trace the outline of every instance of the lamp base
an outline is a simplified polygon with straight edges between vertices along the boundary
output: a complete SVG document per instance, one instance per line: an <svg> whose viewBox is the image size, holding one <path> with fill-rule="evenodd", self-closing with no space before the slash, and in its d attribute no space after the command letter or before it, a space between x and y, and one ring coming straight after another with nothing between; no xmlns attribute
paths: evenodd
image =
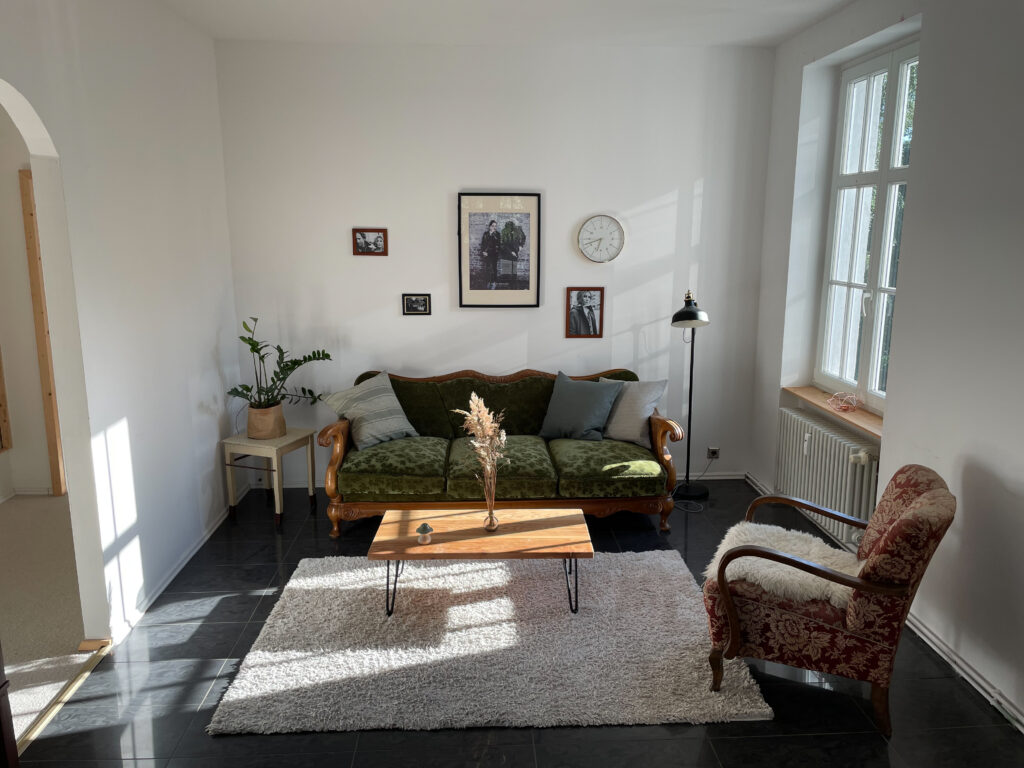
<svg viewBox="0 0 1024 768"><path fill-rule="evenodd" d="M684 483L678 485L673 492L672 497L677 500L688 500L703 499L709 497L709 490L707 486L695 483Z"/></svg>

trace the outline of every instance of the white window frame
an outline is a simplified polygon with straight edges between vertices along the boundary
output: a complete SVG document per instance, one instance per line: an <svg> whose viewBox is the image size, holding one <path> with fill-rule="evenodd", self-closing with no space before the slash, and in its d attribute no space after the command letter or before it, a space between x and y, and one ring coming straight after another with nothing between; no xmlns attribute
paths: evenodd
<svg viewBox="0 0 1024 768"><path fill-rule="evenodd" d="M918 41L901 43L853 63L841 71L837 114L834 135L835 144L820 306L818 318L818 336L813 383L829 392L854 390L869 409L884 414L886 394L870 390L869 383L875 380L881 358L880 351L883 317L876 310L882 303L883 293L895 297L896 289L881 285L882 247L892 223L888 221L889 194L894 185L907 184L910 166L894 166L894 141L897 119L902 125L902 103L898 103L901 70L904 63L918 58ZM889 75L886 84L886 112L883 117L878 170L868 172L842 173L847 101L851 83L864 77L887 71ZM869 249L871 255L866 282L862 284L832 279L832 262L835 253L836 211L841 189L874 186L877 190L873 227ZM863 317L860 335L859 378L856 383L831 375L825 371L824 358L826 350L830 286L834 284L854 285L864 290ZM869 132L865 130L865 142Z"/></svg>

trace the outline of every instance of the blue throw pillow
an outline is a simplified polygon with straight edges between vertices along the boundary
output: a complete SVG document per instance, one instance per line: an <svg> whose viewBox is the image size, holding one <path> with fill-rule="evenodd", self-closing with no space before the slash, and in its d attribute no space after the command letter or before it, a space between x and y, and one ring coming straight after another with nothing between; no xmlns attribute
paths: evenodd
<svg viewBox="0 0 1024 768"><path fill-rule="evenodd" d="M623 383L619 381L602 382L576 381L559 371L540 434L545 439L567 438L587 440L601 440L610 412Z"/></svg>

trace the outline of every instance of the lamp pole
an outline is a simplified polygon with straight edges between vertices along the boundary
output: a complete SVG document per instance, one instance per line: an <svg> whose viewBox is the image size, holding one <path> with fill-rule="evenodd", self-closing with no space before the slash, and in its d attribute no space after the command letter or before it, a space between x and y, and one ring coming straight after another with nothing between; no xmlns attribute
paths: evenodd
<svg viewBox="0 0 1024 768"><path fill-rule="evenodd" d="M710 321L707 312L698 307L691 291L687 291L682 308L673 315L672 326L691 329L688 405L686 437L686 470L684 482L674 490L673 497L680 500L702 499L710 494L706 486L690 482L694 372L694 352L696 328L708 325Z"/></svg>

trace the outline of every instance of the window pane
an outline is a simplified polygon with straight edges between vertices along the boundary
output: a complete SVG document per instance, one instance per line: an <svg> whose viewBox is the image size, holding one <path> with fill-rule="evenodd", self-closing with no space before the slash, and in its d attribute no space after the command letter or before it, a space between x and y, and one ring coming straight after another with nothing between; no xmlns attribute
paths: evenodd
<svg viewBox="0 0 1024 768"><path fill-rule="evenodd" d="M861 171L873 171L878 170L881 152L881 140L885 106L885 97L888 74L884 72L871 77L871 90L867 116L867 129L866 144Z"/></svg>
<svg viewBox="0 0 1024 768"><path fill-rule="evenodd" d="M844 286L831 285L829 289L828 307L826 317L825 348L823 352L824 369L827 374L836 377L841 377L841 362L843 355L843 345L847 297L849 289Z"/></svg>
<svg viewBox="0 0 1024 768"><path fill-rule="evenodd" d="M844 132L842 168L840 173L856 173L860 167L864 133L865 107L868 94L867 90L868 82L867 77L848 84Z"/></svg>
<svg viewBox="0 0 1024 768"><path fill-rule="evenodd" d="M883 271L880 280L880 285L889 288L896 288L897 275L906 191L906 182L889 186L889 195L886 218L886 235L882 250L885 260L882 266Z"/></svg>
<svg viewBox="0 0 1024 768"><path fill-rule="evenodd" d="M836 219L831 275L832 280L850 281L850 270L851 254L853 247L858 192L857 188L840 189L837 202Z"/></svg>
<svg viewBox="0 0 1024 768"><path fill-rule="evenodd" d="M893 145L893 166L898 167L905 167L909 165L916 99L918 63L916 59L902 64L900 69L899 108Z"/></svg>
<svg viewBox="0 0 1024 768"><path fill-rule="evenodd" d="M857 288L850 288L849 293L849 299L847 303L847 326L845 330L846 337L841 378L856 384L859 377L859 369L861 334L861 330L863 319L862 306L864 291Z"/></svg>
<svg viewBox="0 0 1024 768"><path fill-rule="evenodd" d="M886 390L894 304L895 295L886 293L880 293L881 305L877 314L876 344L874 353L878 360L872 365L876 371L874 383L872 389L877 392L884 395Z"/></svg>
<svg viewBox="0 0 1024 768"><path fill-rule="evenodd" d="M870 267L870 251L874 222L874 212L877 195L875 186L859 188L856 209L855 238L852 267L850 281L855 283L866 284L868 271Z"/></svg>

